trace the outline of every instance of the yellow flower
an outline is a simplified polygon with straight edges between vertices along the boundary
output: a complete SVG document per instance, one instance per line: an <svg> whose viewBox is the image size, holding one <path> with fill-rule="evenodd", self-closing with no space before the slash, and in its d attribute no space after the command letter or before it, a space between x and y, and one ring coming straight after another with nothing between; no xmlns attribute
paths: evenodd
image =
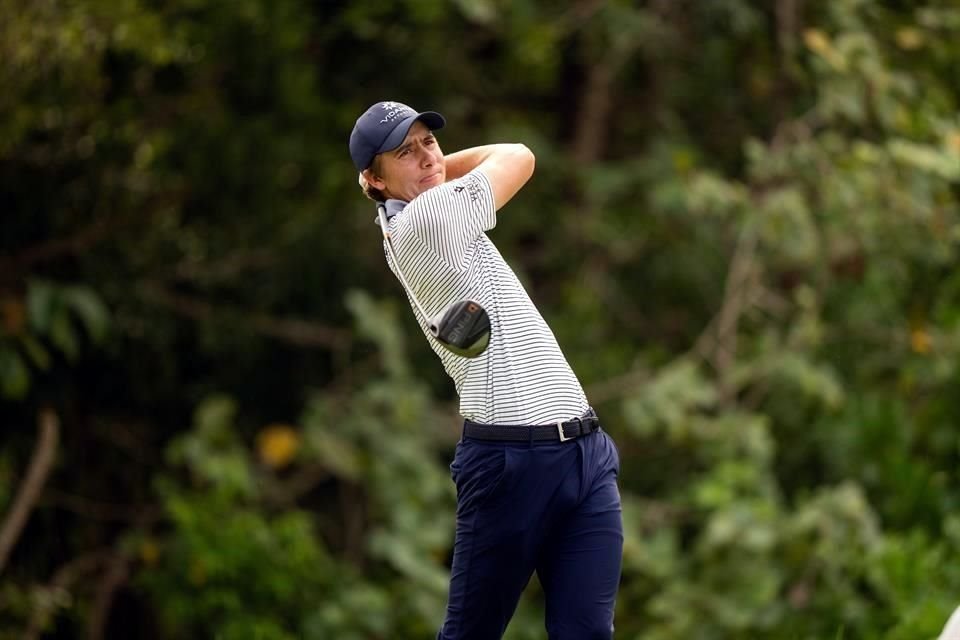
<svg viewBox="0 0 960 640"><path fill-rule="evenodd" d="M140 557L144 564L148 566L155 566L158 560L159 560L160 552L158 545L153 540L147 539L142 542L140 546Z"/></svg>
<svg viewBox="0 0 960 640"><path fill-rule="evenodd" d="M259 433L257 439L257 448L260 459L266 465L273 468L280 468L289 464L295 456L300 446L300 437L298 433L292 426L284 424L270 424Z"/></svg>
<svg viewBox="0 0 960 640"><path fill-rule="evenodd" d="M924 44L924 37L922 32L916 28L904 27L896 31L895 38L898 46L905 50L915 50L921 48Z"/></svg>
<svg viewBox="0 0 960 640"><path fill-rule="evenodd" d="M835 47L828 34L819 29L812 28L804 30L802 37L805 44L808 48L822 58L834 69L838 71L844 71L847 67L847 61L842 52Z"/></svg>
<svg viewBox="0 0 960 640"><path fill-rule="evenodd" d="M930 334L923 328L916 328L911 331L911 346L914 352L921 354L926 354L931 350L932 340Z"/></svg>
<svg viewBox="0 0 960 640"><path fill-rule="evenodd" d="M821 30L812 28L804 30L802 35L804 42L809 49L817 53L822 55L829 51L832 47L828 36Z"/></svg>
<svg viewBox="0 0 960 640"><path fill-rule="evenodd" d="M960 153L960 131L953 131L948 134L947 139L947 143L949 148L956 152Z"/></svg>

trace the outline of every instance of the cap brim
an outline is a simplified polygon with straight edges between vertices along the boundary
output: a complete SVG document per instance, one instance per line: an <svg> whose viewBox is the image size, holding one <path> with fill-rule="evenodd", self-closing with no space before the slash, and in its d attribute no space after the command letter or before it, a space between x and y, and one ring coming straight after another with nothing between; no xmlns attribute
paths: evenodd
<svg viewBox="0 0 960 640"><path fill-rule="evenodd" d="M376 152L377 154L393 150L399 147L403 142L410 129L416 121L421 121L432 131L442 129L445 125L445 119L441 114L431 111L425 111L404 120L399 124L393 130Z"/></svg>

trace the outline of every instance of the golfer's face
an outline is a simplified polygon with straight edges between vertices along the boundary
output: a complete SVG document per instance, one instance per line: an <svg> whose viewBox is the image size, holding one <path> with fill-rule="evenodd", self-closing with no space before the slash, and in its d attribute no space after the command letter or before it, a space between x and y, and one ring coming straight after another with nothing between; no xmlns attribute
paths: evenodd
<svg viewBox="0 0 960 640"><path fill-rule="evenodd" d="M418 121L410 129L402 144L398 148L383 154L381 161L382 179L385 184L384 190L389 196L409 202L429 188L445 183L445 165L442 151L434 135L423 123Z"/></svg>

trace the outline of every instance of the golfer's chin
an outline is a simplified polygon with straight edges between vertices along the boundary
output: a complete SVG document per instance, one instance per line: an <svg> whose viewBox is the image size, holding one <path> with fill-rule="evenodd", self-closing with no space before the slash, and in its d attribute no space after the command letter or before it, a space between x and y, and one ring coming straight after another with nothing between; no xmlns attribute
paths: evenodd
<svg viewBox="0 0 960 640"><path fill-rule="evenodd" d="M440 185L444 182L445 178L444 173L436 173L421 179L416 182L407 183L407 188L401 193L395 191L396 195L392 195L388 193L388 197L394 197L409 202L426 191Z"/></svg>
<svg viewBox="0 0 960 640"><path fill-rule="evenodd" d="M435 186L441 185L444 181L444 175L441 171L421 179L418 183L418 186L422 192Z"/></svg>

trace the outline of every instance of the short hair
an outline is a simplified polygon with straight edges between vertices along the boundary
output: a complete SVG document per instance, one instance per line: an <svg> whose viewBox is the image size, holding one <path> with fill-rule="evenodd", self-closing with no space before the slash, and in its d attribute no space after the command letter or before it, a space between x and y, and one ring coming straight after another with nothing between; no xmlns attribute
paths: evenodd
<svg viewBox="0 0 960 640"><path fill-rule="evenodd" d="M365 196L374 201L380 203L385 202L386 198L385 194L381 190L374 187L366 181L362 173L359 174L359 184ZM381 157L378 153L374 158L369 168L375 174L380 175L381 169Z"/></svg>

